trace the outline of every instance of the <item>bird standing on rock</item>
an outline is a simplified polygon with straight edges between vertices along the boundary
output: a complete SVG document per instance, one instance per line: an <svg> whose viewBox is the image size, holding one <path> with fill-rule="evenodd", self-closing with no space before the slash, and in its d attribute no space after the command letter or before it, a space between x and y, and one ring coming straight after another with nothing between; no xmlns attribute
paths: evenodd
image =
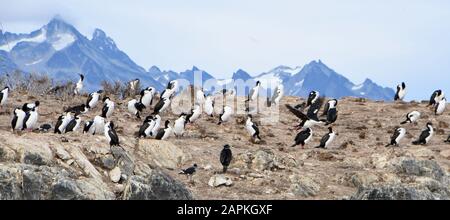
<svg viewBox="0 0 450 220"><path fill-rule="evenodd" d="M104 128L104 132L105 136L107 139L111 147L114 146L120 146L119 142L119 138L115 130L114 124L111 120L111 122L106 123Z"/></svg>
<svg viewBox="0 0 450 220"><path fill-rule="evenodd" d="M428 144L433 136L434 132L433 124L430 121L427 125L426 129L423 130L418 140L413 142L414 145L424 145Z"/></svg>
<svg viewBox="0 0 450 220"><path fill-rule="evenodd" d="M77 95L81 94L81 91L83 88L84 75L83 74L79 74L80 78L76 85L74 92L75 95Z"/></svg>
<svg viewBox="0 0 450 220"><path fill-rule="evenodd" d="M189 180L192 181L192 177L196 172L197 166L198 168L197 164L194 164L193 166L186 169L182 169L179 173L179 174L186 175Z"/></svg>
<svg viewBox="0 0 450 220"><path fill-rule="evenodd" d="M254 141L257 142L261 141L261 139L259 135L259 130L258 126L256 122L253 122L253 118L252 115L248 115L248 117L246 123L246 128L248 132Z"/></svg>
<svg viewBox="0 0 450 220"><path fill-rule="evenodd" d="M0 90L0 107L4 106L7 102L9 94L9 87L5 87L1 92Z"/></svg>
<svg viewBox="0 0 450 220"><path fill-rule="evenodd" d="M155 139L158 140L167 140L165 139L169 138L173 131L172 127L170 126L170 122L171 121L167 120L165 122L165 128L163 129L159 129Z"/></svg>
<svg viewBox="0 0 450 220"><path fill-rule="evenodd" d="M231 162L233 157L232 154L231 148L228 144L224 146L220 154L220 161L223 167L223 173L226 173L229 165L230 165Z"/></svg>
<svg viewBox="0 0 450 220"><path fill-rule="evenodd" d="M91 93L90 93L86 103L86 106L90 109L91 109L95 108L98 103L99 99L100 101L100 96L103 92L103 90L99 90L99 91Z"/></svg>
<svg viewBox="0 0 450 220"><path fill-rule="evenodd" d="M128 102L128 111L134 115L139 119L140 119L140 112L141 112L146 108L145 105L144 105L136 100L137 99L133 99Z"/></svg>
<svg viewBox="0 0 450 220"><path fill-rule="evenodd" d="M311 141L312 137L312 130L311 128L307 128L298 133L295 139L295 143L290 147L294 147L298 145L301 145L303 150L305 145Z"/></svg>
<svg viewBox="0 0 450 220"><path fill-rule="evenodd" d="M325 149L333 142L337 135L333 130L332 127L328 127L329 133L322 137L319 147L318 145L316 148L321 148Z"/></svg>
<svg viewBox="0 0 450 220"><path fill-rule="evenodd" d="M102 101L104 102L104 105L102 109L102 116L105 118L110 118L115 108L115 103L108 97L104 97Z"/></svg>
<svg viewBox="0 0 450 220"><path fill-rule="evenodd" d="M22 130L23 128L24 120L26 116L26 113L20 108L16 108L13 112L13 118L11 124L12 130L14 133L14 130Z"/></svg>
<svg viewBox="0 0 450 220"><path fill-rule="evenodd" d="M398 85L397 88L396 94L394 98L394 102L395 101L403 100L406 94L406 85L403 81L402 84Z"/></svg>
<svg viewBox="0 0 450 220"><path fill-rule="evenodd" d="M421 116L421 113L417 111L413 111L411 112L406 115L406 120L402 122L401 123L401 124L412 123L416 122Z"/></svg>
<svg viewBox="0 0 450 220"><path fill-rule="evenodd" d="M385 147L394 146L399 146L400 141L404 138L406 133L406 129L402 128L396 128L396 129L392 137L391 138L391 142Z"/></svg>

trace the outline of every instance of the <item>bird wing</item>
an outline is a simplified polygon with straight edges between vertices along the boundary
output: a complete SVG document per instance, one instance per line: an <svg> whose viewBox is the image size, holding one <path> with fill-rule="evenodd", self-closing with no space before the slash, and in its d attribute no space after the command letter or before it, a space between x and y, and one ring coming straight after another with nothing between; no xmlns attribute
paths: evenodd
<svg viewBox="0 0 450 220"><path fill-rule="evenodd" d="M102 109L102 116L105 117L106 117L106 114L108 110L108 108L107 104L104 104L104 105Z"/></svg>
<svg viewBox="0 0 450 220"><path fill-rule="evenodd" d="M322 137L320 144L320 146L325 146L326 142L329 140L330 136L331 135L327 134L326 135Z"/></svg>
<svg viewBox="0 0 450 220"><path fill-rule="evenodd" d="M11 123L12 130L13 129L15 129L15 126L18 120L18 116L16 115L15 114Z"/></svg>
<svg viewBox="0 0 450 220"><path fill-rule="evenodd" d="M400 136L400 133L398 129L396 129L391 139L391 142L394 142L397 138L398 137Z"/></svg>
<svg viewBox="0 0 450 220"><path fill-rule="evenodd" d="M430 134L429 130L424 130L421 134L419 138L419 141L425 141L426 139Z"/></svg>
<svg viewBox="0 0 450 220"><path fill-rule="evenodd" d="M334 107L332 110L331 108L328 112L327 117L327 122L332 123L334 123L337 119L337 111Z"/></svg>
<svg viewBox="0 0 450 220"><path fill-rule="evenodd" d="M28 128L26 127L26 123L29 119L31 115L29 112L27 112L25 117L23 121L23 129L24 129Z"/></svg>
<svg viewBox="0 0 450 220"><path fill-rule="evenodd" d="M259 134L259 128L258 128L256 123L254 122L252 126L252 128L255 130L255 134Z"/></svg>
<svg viewBox="0 0 450 220"><path fill-rule="evenodd" d="M298 142L306 140L309 136L310 135L309 131L305 130L304 130L299 133L297 135L295 139L296 142Z"/></svg>
<svg viewBox="0 0 450 220"><path fill-rule="evenodd" d="M157 140L161 140L163 137L165 132L164 129L160 129L157 134L156 137Z"/></svg>
<svg viewBox="0 0 450 220"><path fill-rule="evenodd" d="M3 94L4 93L0 92L0 103L3 99Z"/></svg>
<svg viewBox="0 0 450 220"><path fill-rule="evenodd" d="M141 127L139 131L139 136L146 136L145 131L150 125L150 124L146 122L147 123L144 123Z"/></svg>
<svg viewBox="0 0 450 220"><path fill-rule="evenodd" d="M324 110L322 115L324 116L327 115L330 107L330 105L328 101L325 105Z"/></svg>
<svg viewBox="0 0 450 220"><path fill-rule="evenodd" d="M288 104L284 105L287 107L289 111L302 120L307 120L309 119L305 114Z"/></svg>
<svg viewBox="0 0 450 220"><path fill-rule="evenodd" d="M108 133L111 139L111 143L115 145L119 145L119 138L115 130L114 129L110 129Z"/></svg>
<svg viewBox="0 0 450 220"><path fill-rule="evenodd" d="M164 99L160 99L156 105L154 111L154 113L159 113L160 109L161 110L164 105Z"/></svg>
<svg viewBox="0 0 450 220"><path fill-rule="evenodd" d="M431 105L431 104L435 103L435 99L437 95L437 94L438 93L434 92L431 97L430 100L429 104Z"/></svg>

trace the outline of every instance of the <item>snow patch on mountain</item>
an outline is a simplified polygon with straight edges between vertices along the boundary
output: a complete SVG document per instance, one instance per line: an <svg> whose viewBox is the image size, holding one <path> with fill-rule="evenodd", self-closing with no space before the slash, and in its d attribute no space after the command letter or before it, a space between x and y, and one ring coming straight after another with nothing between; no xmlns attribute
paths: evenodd
<svg viewBox="0 0 450 220"><path fill-rule="evenodd" d="M9 52L19 43L22 42L28 42L41 43L45 41L46 41L47 37L46 36L46 29L42 28L44 29L41 29L39 34L36 36L32 37L28 37L22 38L12 41L5 43L7 44L0 45L0 50L3 50Z"/></svg>

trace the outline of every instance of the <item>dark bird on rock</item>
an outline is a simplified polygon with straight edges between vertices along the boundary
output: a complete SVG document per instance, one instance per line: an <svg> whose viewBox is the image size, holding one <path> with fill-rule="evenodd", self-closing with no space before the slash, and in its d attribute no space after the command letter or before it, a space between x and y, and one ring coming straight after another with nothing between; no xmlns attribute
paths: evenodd
<svg viewBox="0 0 450 220"><path fill-rule="evenodd" d="M194 173L195 175L196 169L198 167L197 164L194 164L193 166L186 169L183 169L178 173L183 175L192 176Z"/></svg>
<svg viewBox="0 0 450 220"><path fill-rule="evenodd" d="M226 172L232 160L232 152L230 148L231 148L228 144L224 146L223 149L220 154L220 161L223 167L223 173L227 173Z"/></svg>

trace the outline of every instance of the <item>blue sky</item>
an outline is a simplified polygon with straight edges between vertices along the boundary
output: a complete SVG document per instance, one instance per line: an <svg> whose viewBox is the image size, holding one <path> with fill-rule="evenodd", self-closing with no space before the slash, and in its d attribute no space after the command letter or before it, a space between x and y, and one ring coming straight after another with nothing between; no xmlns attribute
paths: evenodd
<svg viewBox="0 0 450 220"><path fill-rule="evenodd" d="M252 74L261 73L279 65L299 66L317 58L356 83L360 83L366 78L370 78L382 85L393 87L401 81L406 81L409 87L409 98L420 99L427 99L435 89L440 88L450 93L450 0L398 0L394 1L380 0L368 0L364 1L352 0L319 0L315 1L289 0L266 1L262 0L226 0L204 1L197 0L137 1L68 0L64 1L0 0L0 20L5 30L13 32L29 32L40 27L55 15L59 14L84 34L90 36L95 28L100 28L115 40L119 47L140 65L146 68L156 65L163 69L182 71L195 65L219 77L228 77L240 67Z"/></svg>

